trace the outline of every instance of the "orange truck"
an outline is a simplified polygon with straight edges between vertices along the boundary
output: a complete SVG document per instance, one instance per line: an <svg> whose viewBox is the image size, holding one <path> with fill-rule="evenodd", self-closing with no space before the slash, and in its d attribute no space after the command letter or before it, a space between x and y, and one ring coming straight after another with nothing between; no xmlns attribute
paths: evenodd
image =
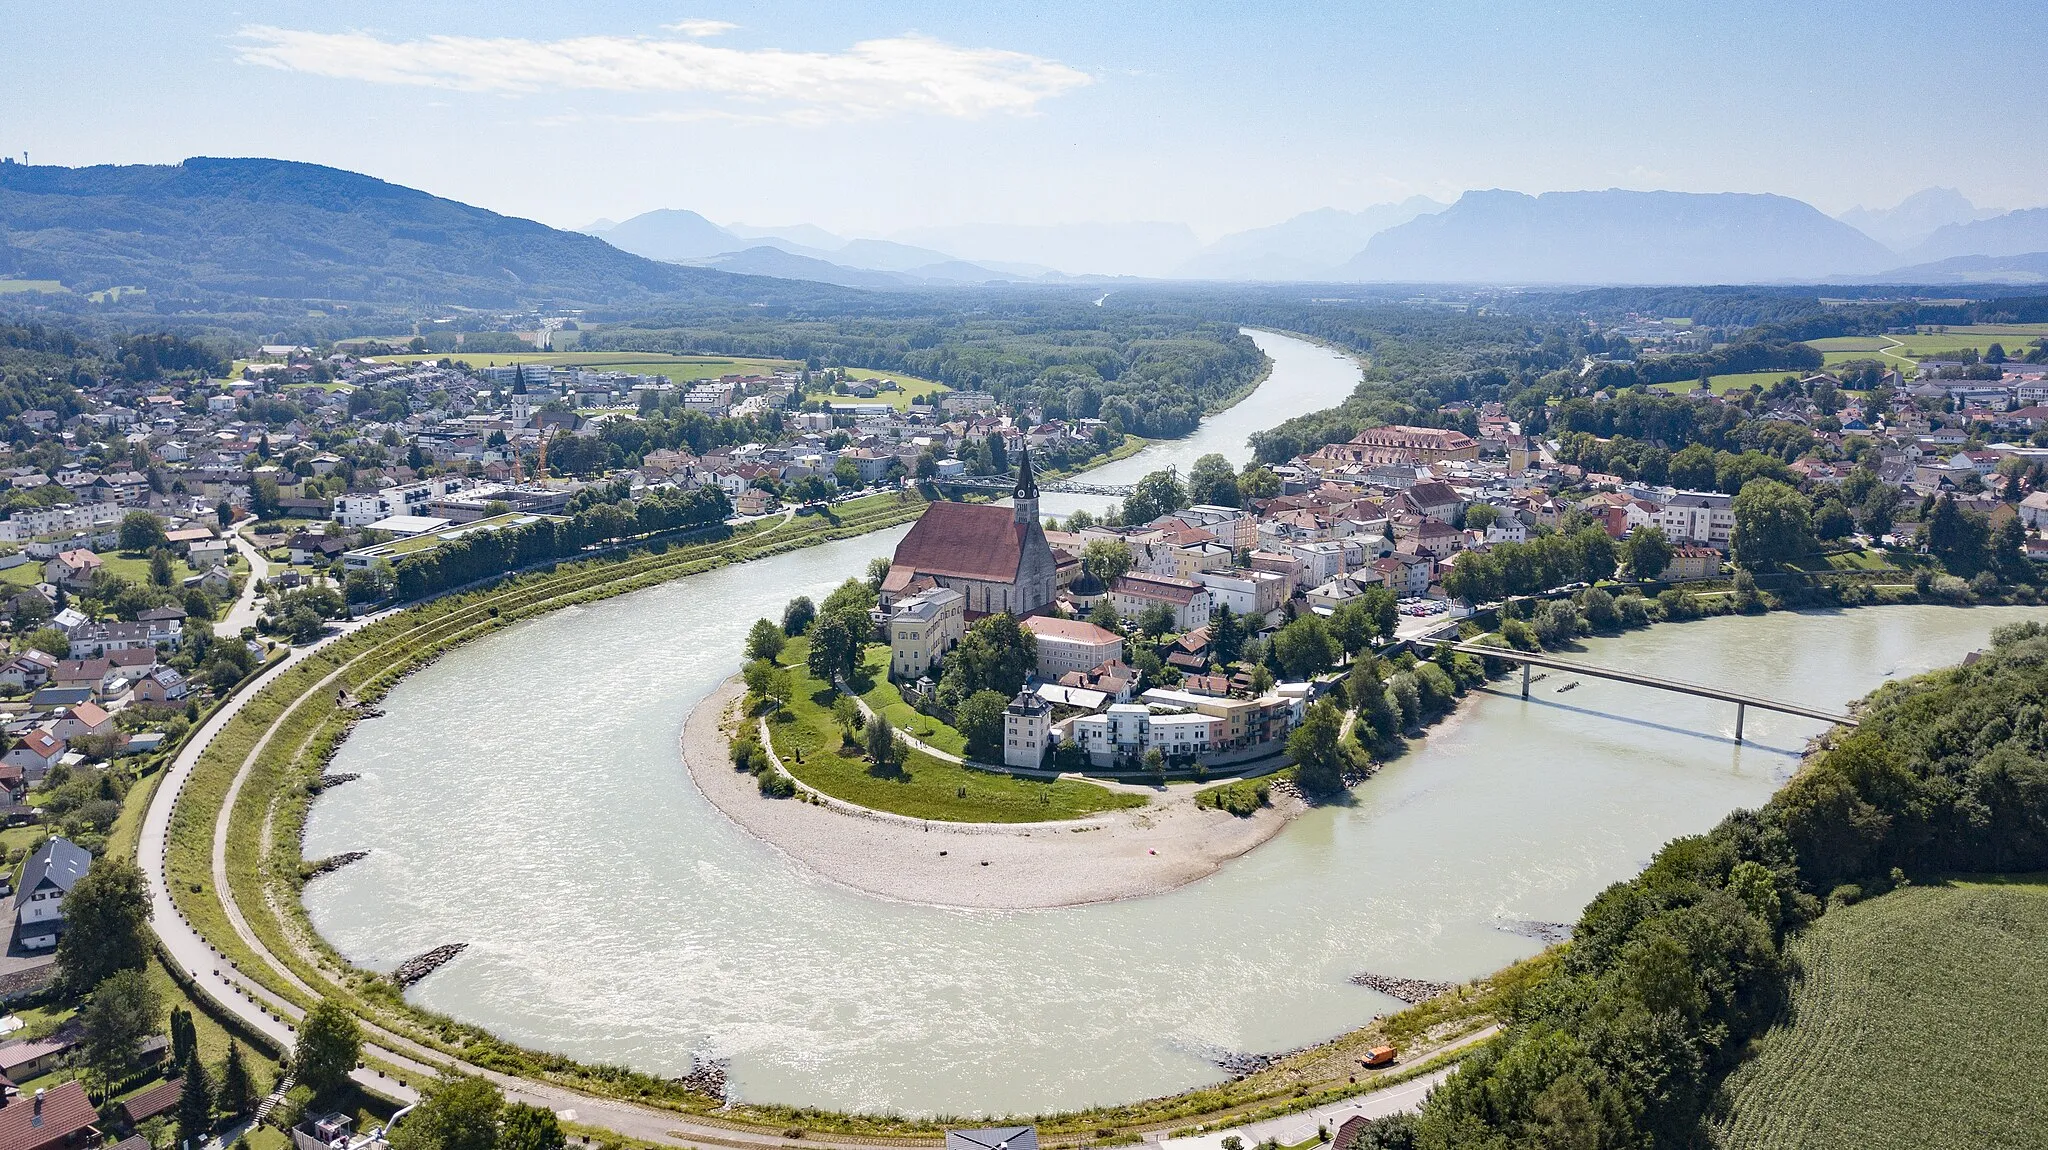
<svg viewBox="0 0 2048 1150"><path fill-rule="evenodd" d="M1366 1057L1360 1060L1362 1065L1369 1069L1378 1068L1392 1065L1396 1060L1397 1052L1395 1047L1391 1045L1380 1045L1370 1049Z"/></svg>

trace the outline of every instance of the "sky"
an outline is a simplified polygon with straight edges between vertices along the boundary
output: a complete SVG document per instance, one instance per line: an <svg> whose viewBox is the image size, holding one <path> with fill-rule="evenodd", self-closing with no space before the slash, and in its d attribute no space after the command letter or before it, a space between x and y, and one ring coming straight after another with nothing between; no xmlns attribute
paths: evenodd
<svg viewBox="0 0 2048 1150"><path fill-rule="evenodd" d="M1421 193L1448 201L1470 187L1543 191L1609 187L1786 193L1830 211L1891 204L1928 185L1958 187L1981 207L2048 205L2048 101L2011 46L2044 42L2048 3L1849 3L1357 2L1161 3L528 2L175 3L11 0L0 8L0 152L43 164L164 163L195 155L275 156L343 167L564 228L662 207L693 209L720 223L817 224L842 234L883 236L935 224L1158 220L1187 223L1205 240L1323 206L1356 209Z"/></svg>

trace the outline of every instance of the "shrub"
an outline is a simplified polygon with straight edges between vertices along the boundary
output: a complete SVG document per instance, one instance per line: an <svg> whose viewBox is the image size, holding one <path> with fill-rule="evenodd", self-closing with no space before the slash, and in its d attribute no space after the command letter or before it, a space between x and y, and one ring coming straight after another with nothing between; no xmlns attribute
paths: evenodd
<svg viewBox="0 0 2048 1150"><path fill-rule="evenodd" d="M762 769L758 775L758 788L763 796L773 798L788 798L796 795L796 785L792 778L778 769Z"/></svg>
<svg viewBox="0 0 2048 1150"><path fill-rule="evenodd" d="M1196 801L1199 806L1220 810L1239 817L1249 817L1269 803L1270 785L1265 779L1253 780L1248 779L1208 789L1199 793Z"/></svg>

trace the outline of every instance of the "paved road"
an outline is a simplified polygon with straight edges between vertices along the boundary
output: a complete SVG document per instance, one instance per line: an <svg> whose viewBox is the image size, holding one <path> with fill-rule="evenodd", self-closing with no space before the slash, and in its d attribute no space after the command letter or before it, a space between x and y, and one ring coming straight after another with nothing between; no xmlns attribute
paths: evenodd
<svg viewBox="0 0 2048 1150"><path fill-rule="evenodd" d="M1199 1135L1158 1140L1163 1150L1220 1150L1224 1136L1238 1136L1248 1148L1273 1139L1283 1146L1297 1145L1316 1136L1319 1127L1326 1128L1333 1134L1347 1118L1358 1116L1374 1119L1418 1110L1430 1091L1451 1074L1455 1067L1445 1067L1431 1073L1384 1089L1296 1113L1230 1128L1221 1128ZM1498 1027L1487 1027L1444 1048L1450 1050L1473 1045L1497 1034Z"/></svg>
<svg viewBox="0 0 2048 1150"><path fill-rule="evenodd" d="M259 582L267 578L270 565L259 550L248 541L239 530L230 530L229 537L236 549L241 552L250 565L250 572L240 596L223 618L215 624L215 634L221 636L237 636L246 627L255 626L260 613L256 607Z"/></svg>

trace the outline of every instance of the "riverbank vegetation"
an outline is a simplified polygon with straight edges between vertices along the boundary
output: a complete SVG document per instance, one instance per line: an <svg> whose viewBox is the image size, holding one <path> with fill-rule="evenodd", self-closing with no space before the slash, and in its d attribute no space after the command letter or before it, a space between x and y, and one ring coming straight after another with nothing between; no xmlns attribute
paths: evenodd
<svg viewBox="0 0 2048 1150"><path fill-rule="evenodd" d="M1828 913L1786 948L1797 978L1787 1016L1759 1042L1756 1056L1728 1079L1726 1112L1714 1118L1714 1143L1729 1150L1946 1150L2027 1145L2048 1128L2048 1045L2040 1041L2048 1016L2040 988L2048 985L2048 882L2032 880L1914 884Z"/></svg>
<svg viewBox="0 0 2048 1150"><path fill-rule="evenodd" d="M1757 1038L1780 1018L1793 988L1786 939L1868 895L1941 873L2039 870L2048 865L2048 730L2027 718L2048 703L2048 628L2032 622L1999 629L1991 649L1971 664L1887 685L1871 696L1857 728L1836 737L1762 810L1734 813L1708 834L1673 840L1639 877L1610 887L1587 908L1554 971L1505 1005L1508 1032L1472 1058L1430 1098L1416 1126L1417 1145L1435 1148L1528 1145L1679 1147L1701 1143L1717 1091Z"/></svg>

